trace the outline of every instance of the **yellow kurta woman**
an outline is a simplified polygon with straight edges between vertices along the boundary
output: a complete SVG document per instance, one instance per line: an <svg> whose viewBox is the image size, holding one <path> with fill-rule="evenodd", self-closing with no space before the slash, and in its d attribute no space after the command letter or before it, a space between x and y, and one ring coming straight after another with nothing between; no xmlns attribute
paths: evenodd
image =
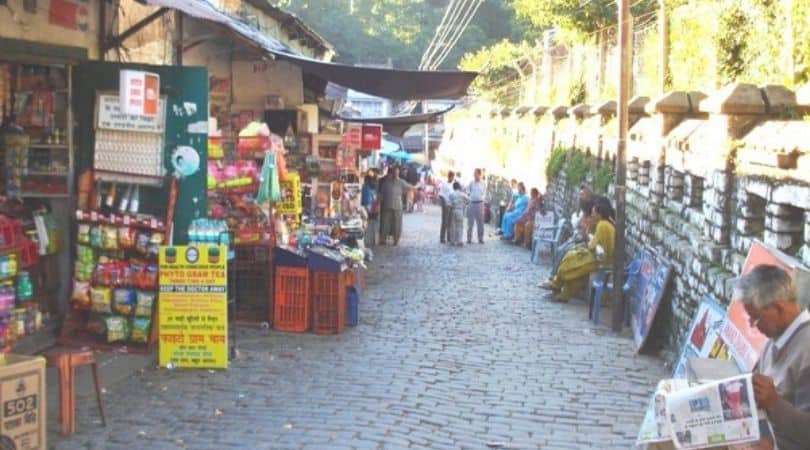
<svg viewBox="0 0 810 450"><path fill-rule="evenodd" d="M612 265L615 237L615 229L612 222L613 210L606 198L601 198L594 207L594 216L597 223L594 230L594 235L586 247L577 248L567 253L563 258L557 274L549 283L551 288L560 291L552 300L565 303L586 285L590 274L601 268L607 268Z"/></svg>

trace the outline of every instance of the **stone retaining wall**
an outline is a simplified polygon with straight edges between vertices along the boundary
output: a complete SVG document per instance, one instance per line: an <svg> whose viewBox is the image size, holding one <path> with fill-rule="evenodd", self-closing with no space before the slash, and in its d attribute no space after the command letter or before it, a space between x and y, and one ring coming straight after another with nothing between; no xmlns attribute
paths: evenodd
<svg viewBox="0 0 810 450"><path fill-rule="evenodd" d="M633 100L627 155L627 220L628 256L646 245L673 263L674 276L654 327L653 342L673 359L701 297L708 294L726 305L730 300L733 280L739 274L752 239L759 239L796 257L810 267L810 121L798 118L810 111L810 89L798 95L781 86L758 87L746 84L732 84L708 97L700 92L672 92L652 101L641 97ZM609 102L592 108L582 105L567 109L570 115L562 116L558 107L552 142L539 150L549 152L558 145L568 149L568 161L573 152L585 152L594 169L606 164L615 166L615 125L610 119L615 113L615 104ZM560 213L569 214L576 208L576 187L567 182L563 169L548 185L547 197Z"/></svg>

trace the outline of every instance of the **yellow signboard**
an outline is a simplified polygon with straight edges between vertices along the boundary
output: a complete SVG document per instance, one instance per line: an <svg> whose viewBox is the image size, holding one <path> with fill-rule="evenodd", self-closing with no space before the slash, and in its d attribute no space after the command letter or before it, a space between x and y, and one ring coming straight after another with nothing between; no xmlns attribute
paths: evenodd
<svg viewBox="0 0 810 450"><path fill-rule="evenodd" d="M227 247L214 245L186 246L165 246L160 248L159 258L160 270L160 290L158 318L159 332L159 365L164 366L172 364L178 367L203 368L227 368Z"/></svg>

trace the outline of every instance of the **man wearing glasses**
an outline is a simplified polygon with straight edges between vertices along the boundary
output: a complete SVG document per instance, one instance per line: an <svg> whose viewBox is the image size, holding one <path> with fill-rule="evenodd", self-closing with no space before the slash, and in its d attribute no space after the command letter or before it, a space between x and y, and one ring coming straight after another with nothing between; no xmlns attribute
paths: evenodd
<svg viewBox="0 0 810 450"><path fill-rule="evenodd" d="M753 385L757 406L766 411L774 429L778 447L782 450L798 450L810 448L810 313L799 305L796 287L790 275L778 267L770 265L759 265L737 281L734 291L734 298L742 301L753 325L769 338L764 348L753 374Z"/></svg>

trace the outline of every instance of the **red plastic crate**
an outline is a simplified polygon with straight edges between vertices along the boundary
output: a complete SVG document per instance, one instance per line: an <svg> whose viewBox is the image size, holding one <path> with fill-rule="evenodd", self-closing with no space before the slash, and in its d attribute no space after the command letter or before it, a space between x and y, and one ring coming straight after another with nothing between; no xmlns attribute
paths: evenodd
<svg viewBox="0 0 810 450"><path fill-rule="evenodd" d="M305 268L277 266L275 277L275 290L273 324L275 330L290 332L304 332L308 330L310 322L309 271Z"/></svg>
<svg viewBox="0 0 810 450"><path fill-rule="evenodd" d="M313 331L318 334L338 334L343 332L345 326L347 273L338 273L318 271L312 271Z"/></svg>

